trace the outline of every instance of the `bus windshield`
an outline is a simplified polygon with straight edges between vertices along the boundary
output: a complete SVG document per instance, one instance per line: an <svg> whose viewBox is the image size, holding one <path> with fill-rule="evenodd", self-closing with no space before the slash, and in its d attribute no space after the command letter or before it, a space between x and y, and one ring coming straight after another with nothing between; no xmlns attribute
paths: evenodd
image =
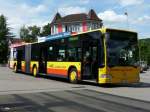
<svg viewBox="0 0 150 112"><path fill-rule="evenodd" d="M108 58L107 62L108 66L112 67L115 66L138 66L139 56L138 44L137 35L136 33L121 31L112 30L108 30L107 35L107 58Z"/></svg>

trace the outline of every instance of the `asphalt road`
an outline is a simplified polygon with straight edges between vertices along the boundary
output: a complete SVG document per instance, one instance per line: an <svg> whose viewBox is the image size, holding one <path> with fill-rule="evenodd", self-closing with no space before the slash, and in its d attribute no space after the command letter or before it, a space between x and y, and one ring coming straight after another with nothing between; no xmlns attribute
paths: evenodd
<svg viewBox="0 0 150 112"><path fill-rule="evenodd" d="M32 76L27 74L17 73L11 72L13 71L8 68L4 67L0 67L0 95L5 94L10 94L27 93L36 92L53 91L70 90L74 89L83 88L84 88L84 85L76 85L68 83L68 81L63 79L48 77L42 77L36 78Z"/></svg>
<svg viewBox="0 0 150 112"><path fill-rule="evenodd" d="M90 90L84 89L86 90L71 90L52 92L48 92L32 93L24 94L2 95L0 97L0 111L3 112L149 112L150 110L150 102L148 102L126 98L121 97L103 93L97 92Z"/></svg>
<svg viewBox="0 0 150 112"><path fill-rule="evenodd" d="M9 69L5 67L0 67L0 112L57 112L62 112L66 111L71 112L91 112L91 111L95 112L99 111L100 112L110 112L108 111L117 112L126 112L124 111L139 112L150 111L150 71L141 74L141 81L139 84L119 85L115 85L107 87L103 87L92 83L83 82L80 84L71 84L67 82L67 80L55 78L45 77L36 78L32 76L24 74L18 73L14 73Z"/></svg>

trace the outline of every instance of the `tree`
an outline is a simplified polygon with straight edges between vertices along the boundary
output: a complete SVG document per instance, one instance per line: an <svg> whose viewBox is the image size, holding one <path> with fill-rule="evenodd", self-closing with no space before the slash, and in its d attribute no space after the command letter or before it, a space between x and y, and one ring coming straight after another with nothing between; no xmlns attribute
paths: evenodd
<svg viewBox="0 0 150 112"><path fill-rule="evenodd" d="M147 61L147 62L150 66L150 45L149 47L150 42L150 38L146 38L148 39L140 39L139 42L140 53L140 57L142 61Z"/></svg>
<svg viewBox="0 0 150 112"><path fill-rule="evenodd" d="M51 34L51 32L50 23L46 24L48 25L43 26L41 34L41 36L47 36Z"/></svg>
<svg viewBox="0 0 150 112"><path fill-rule="evenodd" d="M29 31L29 35L31 38L33 42L37 41L37 37L40 36L40 27L38 27L35 25L33 26L28 27Z"/></svg>
<svg viewBox="0 0 150 112"><path fill-rule="evenodd" d="M48 24L42 27L42 31L41 32L41 28L35 25L34 26L24 27L26 26L21 27L20 31L20 35L21 39L25 41L26 42L33 42L37 41L37 37L40 36L47 36L51 34L51 29L50 31L51 27L50 29L50 23L48 23Z"/></svg>
<svg viewBox="0 0 150 112"><path fill-rule="evenodd" d="M31 40L29 37L29 30L27 28L26 29L24 25L22 28L21 26L20 33L20 38L26 42L30 42Z"/></svg>
<svg viewBox="0 0 150 112"><path fill-rule="evenodd" d="M20 38L26 42L33 42L37 41L37 37L40 36L40 27L37 27L35 24L34 26L30 26L26 28L24 25L20 30Z"/></svg>
<svg viewBox="0 0 150 112"><path fill-rule="evenodd" d="M10 28L8 27L6 17L4 15L0 15L0 63L7 63L8 57L8 49L9 43L8 45L9 39L10 37L14 37L12 35L12 33L10 33Z"/></svg>

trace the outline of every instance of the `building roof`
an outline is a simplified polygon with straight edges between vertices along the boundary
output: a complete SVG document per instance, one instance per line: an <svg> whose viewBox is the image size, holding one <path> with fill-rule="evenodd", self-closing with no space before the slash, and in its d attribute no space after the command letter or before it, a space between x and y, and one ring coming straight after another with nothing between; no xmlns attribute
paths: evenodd
<svg viewBox="0 0 150 112"><path fill-rule="evenodd" d="M55 17L54 15L54 18L51 23L52 24L66 23L70 22L68 23L73 22L86 21L91 20L98 21L102 21L96 14L94 10L92 9L91 9L88 14L84 13L74 14L72 14L62 17L61 16L59 13L56 13Z"/></svg>
<svg viewBox="0 0 150 112"><path fill-rule="evenodd" d="M10 42L13 44L16 43L20 43L24 42L22 39L18 38L10 38Z"/></svg>
<svg viewBox="0 0 150 112"><path fill-rule="evenodd" d="M62 18L60 14L57 12L52 21L52 23L58 21L56 20L60 20Z"/></svg>

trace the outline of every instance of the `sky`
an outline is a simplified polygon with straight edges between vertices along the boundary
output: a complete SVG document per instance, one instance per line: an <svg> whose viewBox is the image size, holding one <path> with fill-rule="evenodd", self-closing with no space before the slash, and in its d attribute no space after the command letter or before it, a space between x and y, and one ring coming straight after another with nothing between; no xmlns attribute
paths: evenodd
<svg viewBox="0 0 150 112"><path fill-rule="evenodd" d="M46 24L51 22L51 21L56 13L58 12L63 16L70 14L79 13L88 13L90 9L94 9L97 14L103 21L105 27L116 28L126 29L131 30L138 32L139 38L150 38L150 0L0 0L0 15L2 14L7 17L8 25L10 28L11 26L11 32L12 32L17 36L15 37L19 37L19 31L21 27L25 25L26 26L36 25L41 27ZM127 15L124 14L127 12Z"/></svg>

